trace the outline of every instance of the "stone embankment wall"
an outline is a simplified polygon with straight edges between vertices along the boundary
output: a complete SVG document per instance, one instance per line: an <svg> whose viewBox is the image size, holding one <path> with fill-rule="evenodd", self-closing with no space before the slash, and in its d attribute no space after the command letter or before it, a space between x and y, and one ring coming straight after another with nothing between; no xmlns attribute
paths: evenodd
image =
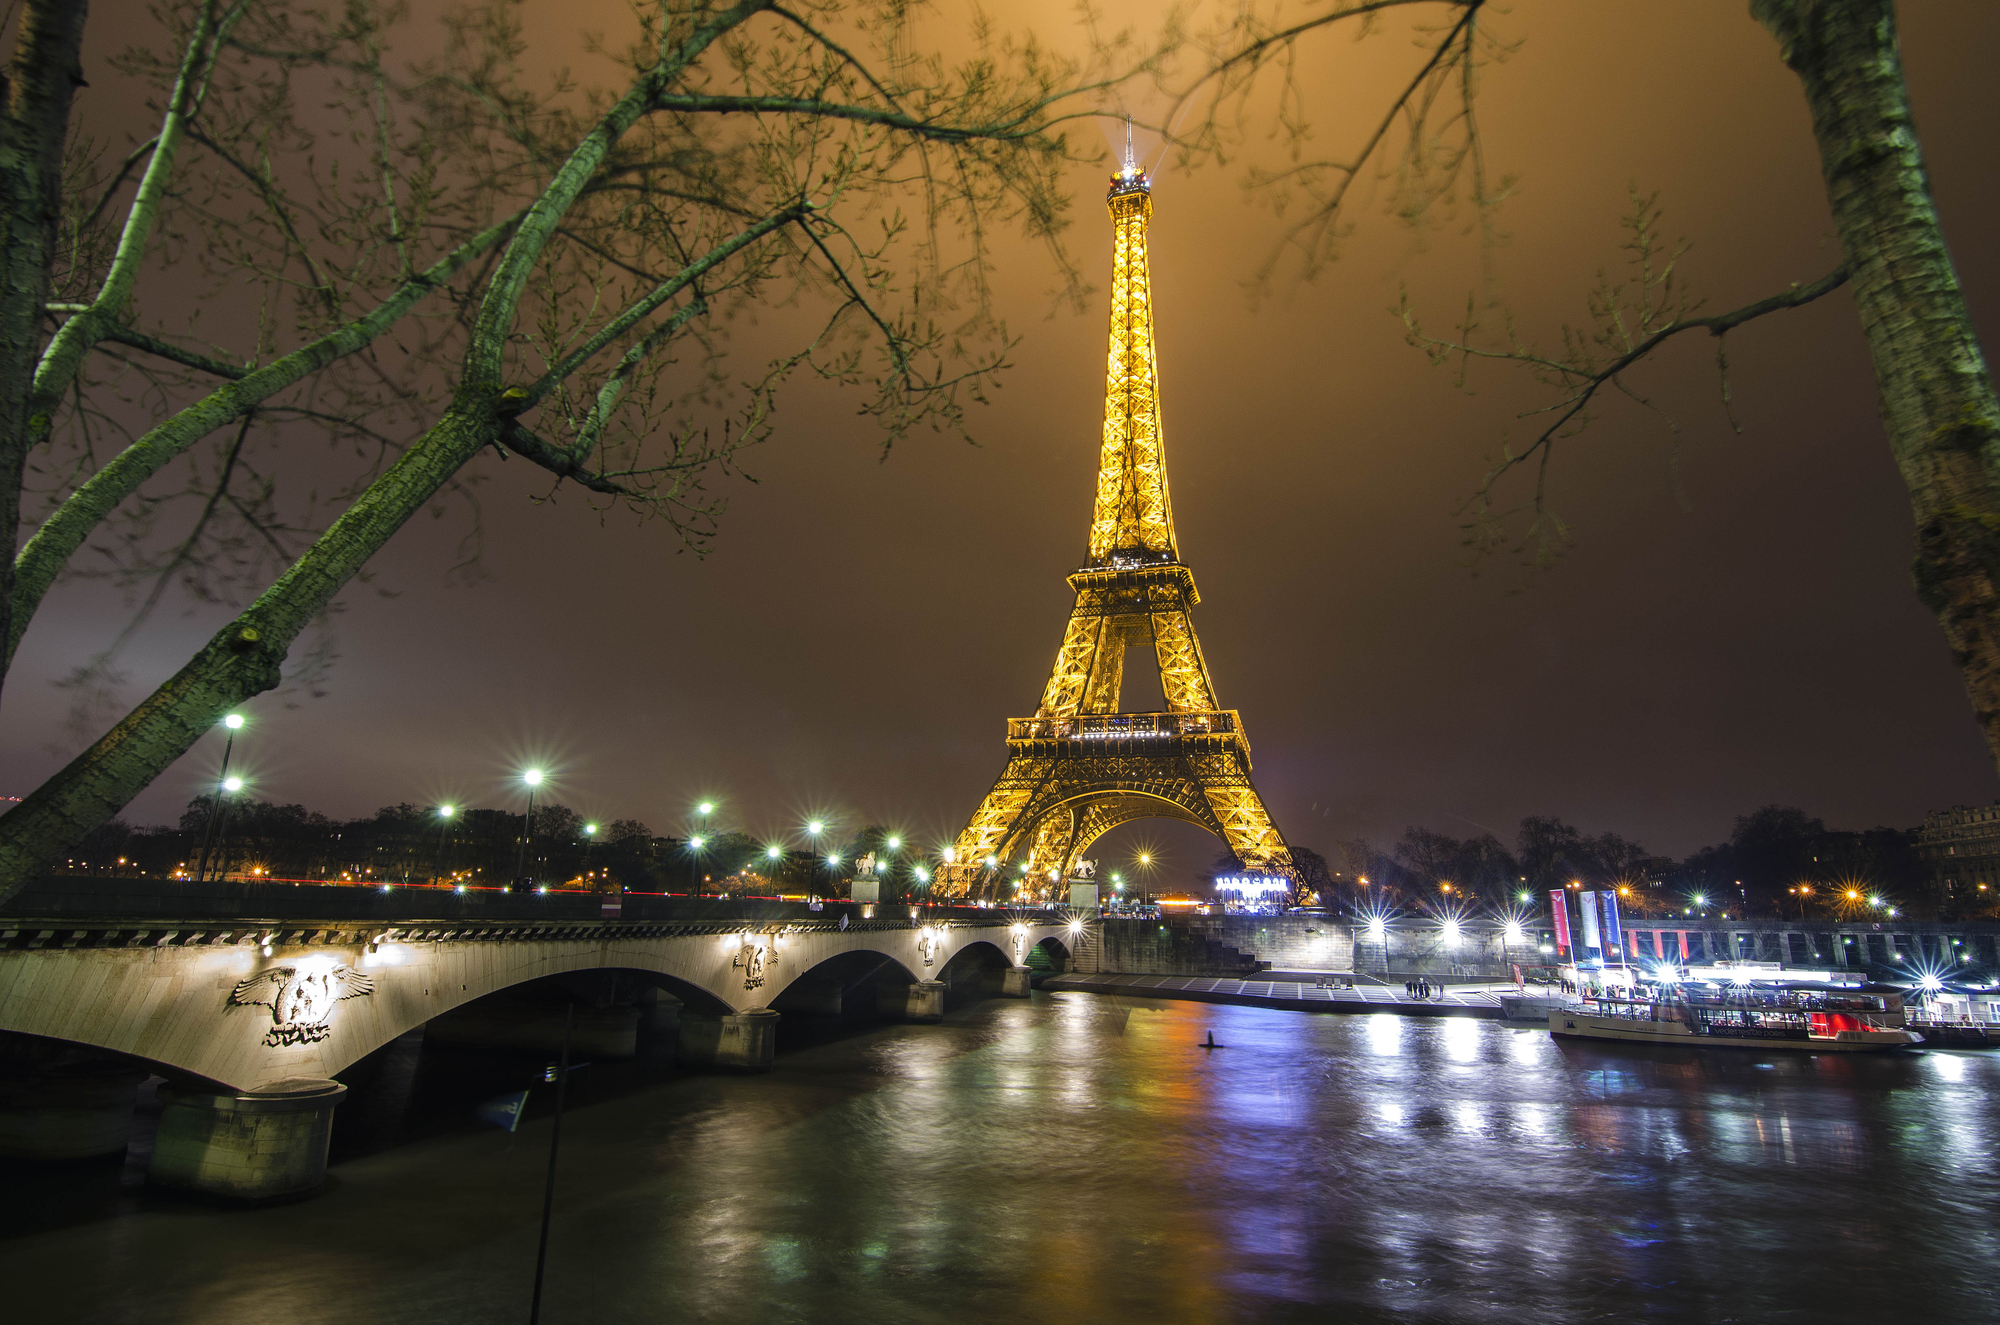
<svg viewBox="0 0 2000 1325"><path fill-rule="evenodd" d="M1102 973L1242 976L1259 969L1259 958L1217 937L1193 931L1183 925L1143 919L1107 918L1096 928L1095 942L1085 945L1075 961L1075 969Z"/></svg>
<svg viewBox="0 0 2000 1325"><path fill-rule="evenodd" d="M1320 916L1196 915L1174 921L1185 925L1191 933L1248 953L1269 969L1309 971L1350 971L1355 956L1352 930L1339 922Z"/></svg>

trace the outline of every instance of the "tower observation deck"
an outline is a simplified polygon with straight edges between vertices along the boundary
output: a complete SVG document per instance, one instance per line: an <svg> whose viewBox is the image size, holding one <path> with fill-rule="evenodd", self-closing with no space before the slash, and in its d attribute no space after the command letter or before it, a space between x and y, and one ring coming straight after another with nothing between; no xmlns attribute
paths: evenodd
<svg viewBox="0 0 2000 1325"><path fill-rule="evenodd" d="M1298 878L1290 852L1251 781L1250 750L1238 712L1221 708L1190 615L1199 598L1191 570L1179 560L1165 459L1147 244L1152 207L1150 179L1137 167L1128 146L1123 168L1111 179L1107 199L1114 239L1104 424L1086 560L1067 580L1077 598L1037 714L1008 721L1006 767L952 847L937 877L937 890L948 895L1011 892L1016 881L1032 893L1060 886L1092 843L1118 824L1151 816L1196 822L1222 838L1247 870ZM1126 650L1144 644L1154 650L1166 711L1131 713L1120 709Z"/></svg>

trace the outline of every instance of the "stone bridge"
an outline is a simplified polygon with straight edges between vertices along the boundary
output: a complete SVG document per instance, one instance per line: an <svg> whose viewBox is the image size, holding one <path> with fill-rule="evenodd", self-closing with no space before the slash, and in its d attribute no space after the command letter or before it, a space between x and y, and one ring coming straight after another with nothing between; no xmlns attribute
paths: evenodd
<svg viewBox="0 0 2000 1325"><path fill-rule="evenodd" d="M1062 970L1083 926L1064 915L881 906L812 914L803 907L766 908L746 918L648 919L334 919L130 921L23 916L0 919L0 1034L11 1049L11 1070L0 1076L0 1151L50 1158L122 1149L137 1085L149 1072L164 1077L162 1121L150 1172L154 1180L206 1192L261 1198L312 1190L322 1180L332 1112L345 1090L335 1076L419 1025L440 1039L556 1050L566 1035L581 1052L629 1054L642 1016L676 1040L682 1061L752 1071L770 1067L777 1020L786 1012L836 1016L862 999L891 1019L938 1020L948 991L1026 996L1030 963Z"/></svg>

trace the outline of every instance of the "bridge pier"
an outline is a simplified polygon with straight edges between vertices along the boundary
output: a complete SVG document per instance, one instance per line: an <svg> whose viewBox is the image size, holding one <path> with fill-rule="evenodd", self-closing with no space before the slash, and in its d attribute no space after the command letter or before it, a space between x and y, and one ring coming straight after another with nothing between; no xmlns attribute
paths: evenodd
<svg viewBox="0 0 2000 1325"><path fill-rule="evenodd" d="M841 1018L844 1008L844 986L839 980L801 979L786 989L779 997L783 1012L820 1017Z"/></svg>
<svg viewBox="0 0 2000 1325"><path fill-rule="evenodd" d="M917 981L907 985L885 984L879 987L878 1010L885 1016L910 1022L939 1022L944 1015L946 985L940 981Z"/></svg>
<svg viewBox="0 0 2000 1325"><path fill-rule="evenodd" d="M1025 998L1032 994L1031 978L1032 972L1027 966L1012 966L1002 974L1001 993L1002 997Z"/></svg>
<svg viewBox="0 0 2000 1325"><path fill-rule="evenodd" d="M249 1091L222 1094L165 1086L159 1092L163 1107L148 1178L159 1185L238 1200L263 1201L311 1194L324 1183L333 1114L348 1088L335 1081L312 1078L286 1078Z"/></svg>
<svg viewBox="0 0 2000 1325"><path fill-rule="evenodd" d="M55 1064L17 1076L0 1077L0 1155L45 1161L88 1158L124 1152L131 1132L137 1090L148 1074L118 1060L100 1059Z"/></svg>
<svg viewBox="0 0 2000 1325"><path fill-rule="evenodd" d="M679 1022L679 1058L683 1063L742 1071L760 1072L770 1070L774 1059L776 1028L781 1014L775 1010L763 1008L719 1016L700 1015L683 1009Z"/></svg>
<svg viewBox="0 0 2000 1325"><path fill-rule="evenodd" d="M681 1001L656 989L641 990L637 1004L640 1016L641 1048L647 1057L671 1062L677 1055L680 1025L683 1009Z"/></svg>

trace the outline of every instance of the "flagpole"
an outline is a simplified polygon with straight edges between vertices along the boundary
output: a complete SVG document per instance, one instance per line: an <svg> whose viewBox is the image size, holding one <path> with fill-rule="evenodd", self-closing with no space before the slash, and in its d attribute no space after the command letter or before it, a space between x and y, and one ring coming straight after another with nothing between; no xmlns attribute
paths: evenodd
<svg viewBox="0 0 2000 1325"><path fill-rule="evenodd" d="M561 1125L565 1100L571 1036L575 1005L573 999L567 1007L564 1033L557 1076L556 1108L553 1121L539 1242L529 1325L538 1325L554 1196Z"/></svg>

